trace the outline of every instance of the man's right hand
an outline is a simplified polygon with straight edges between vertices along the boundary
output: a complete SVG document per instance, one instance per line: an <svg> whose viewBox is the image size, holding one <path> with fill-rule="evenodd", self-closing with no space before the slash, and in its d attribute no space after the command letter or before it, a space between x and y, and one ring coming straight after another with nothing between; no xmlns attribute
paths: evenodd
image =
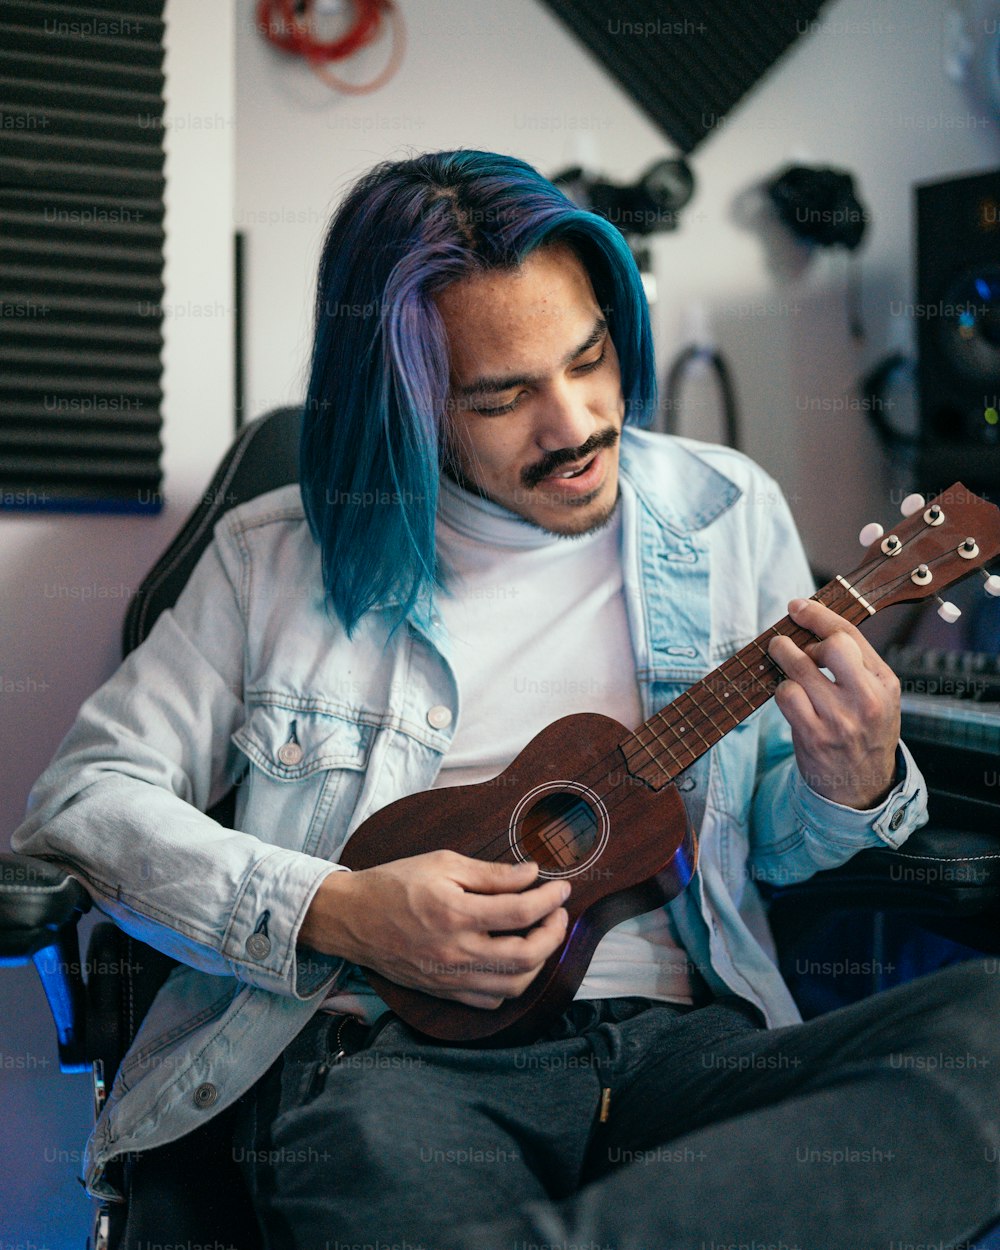
<svg viewBox="0 0 1000 1250"><path fill-rule="evenodd" d="M476 1007L494 1008L523 992L564 938L568 916L561 904L570 893L568 884L554 880L529 890L539 871L535 863L508 864L483 861L443 849L353 872L334 872L324 879L313 898L300 929L299 943L374 970L399 984ZM515 931L531 929L522 936Z"/></svg>

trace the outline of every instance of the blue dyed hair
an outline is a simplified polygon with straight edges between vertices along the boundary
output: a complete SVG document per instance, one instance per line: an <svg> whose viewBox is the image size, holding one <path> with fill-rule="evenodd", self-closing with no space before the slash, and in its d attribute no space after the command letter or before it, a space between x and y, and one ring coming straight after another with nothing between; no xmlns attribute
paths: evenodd
<svg viewBox="0 0 1000 1250"><path fill-rule="evenodd" d="M648 310L636 264L619 231L600 216L581 209L527 163L513 157L472 149L427 154L374 167L351 188L327 230L319 267L313 351L300 448L300 480L306 518L321 551L323 584L330 603L348 633L372 606L395 604L397 626L425 593L443 581L435 553L435 521L439 477L444 458L450 369L447 336L433 298L448 284L486 269L515 269L535 248L558 241L570 245L586 268L619 358L627 423L646 424L656 408L656 381Z"/></svg>

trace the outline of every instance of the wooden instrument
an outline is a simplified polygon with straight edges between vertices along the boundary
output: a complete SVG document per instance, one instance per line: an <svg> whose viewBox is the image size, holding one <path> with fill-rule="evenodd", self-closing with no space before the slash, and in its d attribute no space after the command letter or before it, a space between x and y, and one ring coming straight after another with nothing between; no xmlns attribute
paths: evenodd
<svg viewBox="0 0 1000 1250"><path fill-rule="evenodd" d="M616 924L668 902L688 884L697 864L697 842L674 780L730 731L770 699L784 674L766 653L771 636L783 633L801 646L816 637L786 616L632 732L609 717L592 712L563 717L538 734L503 772L489 782L418 793L393 802L364 821L348 841L340 861L355 870L441 848L492 861L535 860L540 866L539 880L567 877L573 885L565 938L523 994L493 1010L482 1010L399 985L366 968L372 988L407 1024L430 1037L455 1043L515 1044L538 1034L571 1003L600 939ZM1000 510L957 483L929 502L912 495L903 504L905 519L887 536L873 523L861 532L867 554L850 576L837 576L812 596L857 626L884 607L933 597L1000 554ZM1000 594L1000 578L993 576L985 584L990 594ZM938 609L947 620L960 614L948 603Z"/></svg>

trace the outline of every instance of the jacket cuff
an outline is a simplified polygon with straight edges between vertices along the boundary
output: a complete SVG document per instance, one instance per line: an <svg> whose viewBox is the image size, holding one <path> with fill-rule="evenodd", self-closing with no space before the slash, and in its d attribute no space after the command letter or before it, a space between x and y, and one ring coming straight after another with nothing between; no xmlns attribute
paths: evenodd
<svg viewBox="0 0 1000 1250"><path fill-rule="evenodd" d="M896 779L894 787L879 805L870 809L858 810L825 798L807 785L796 767L792 775L792 801L798 822L832 841L858 844L858 849L865 845L876 845L881 842L897 850L915 829L926 823L926 793L922 775L907 747L901 740L896 748Z"/></svg>
<svg viewBox="0 0 1000 1250"><path fill-rule="evenodd" d="M344 867L319 858L277 847L272 852L256 862L241 891L223 941L222 953L239 979L251 985L304 1000L329 987L346 966L344 959L298 946L298 936L305 914L322 881L334 871L348 871Z"/></svg>

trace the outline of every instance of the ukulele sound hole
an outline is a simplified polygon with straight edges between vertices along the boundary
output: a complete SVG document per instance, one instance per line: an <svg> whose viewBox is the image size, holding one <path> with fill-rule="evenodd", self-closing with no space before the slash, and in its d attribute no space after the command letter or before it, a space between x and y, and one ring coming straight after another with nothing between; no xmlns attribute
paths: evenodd
<svg viewBox="0 0 1000 1250"><path fill-rule="evenodd" d="M543 787L547 792L524 796L512 821L511 832L515 853L520 859L538 862L542 876L573 876L593 861L603 848L607 835L606 814L597 796L577 785L567 792L563 782L557 787Z"/></svg>

